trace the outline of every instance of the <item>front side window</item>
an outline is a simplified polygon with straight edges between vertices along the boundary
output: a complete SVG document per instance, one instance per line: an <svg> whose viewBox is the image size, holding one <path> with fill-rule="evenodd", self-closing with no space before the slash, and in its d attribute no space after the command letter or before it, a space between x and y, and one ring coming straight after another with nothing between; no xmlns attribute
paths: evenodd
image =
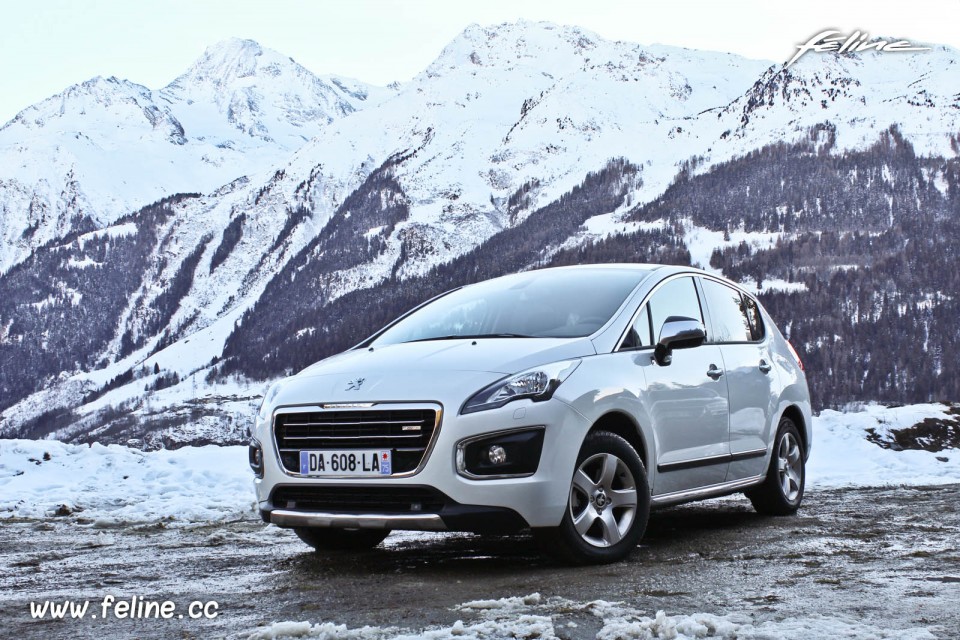
<svg viewBox="0 0 960 640"><path fill-rule="evenodd" d="M667 282L656 291L648 302L655 341L659 341L661 330L665 321L672 316L686 317L703 322L700 304L696 288L692 277L681 277Z"/></svg>
<svg viewBox="0 0 960 640"><path fill-rule="evenodd" d="M637 317L623 341L619 350L630 350L654 346L652 335L651 320L648 304L644 304Z"/></svg>
<svg viewBox="0 0 960 640"><path fill-rule="evenodd" d="M753 337L751 325L747 313L747 307L743 297L740 292L733 288L710 279L702 278L702 284L713 327L713 333L710 337L710 342L716 343L739 342L747 342L752 341Z"/></svg>

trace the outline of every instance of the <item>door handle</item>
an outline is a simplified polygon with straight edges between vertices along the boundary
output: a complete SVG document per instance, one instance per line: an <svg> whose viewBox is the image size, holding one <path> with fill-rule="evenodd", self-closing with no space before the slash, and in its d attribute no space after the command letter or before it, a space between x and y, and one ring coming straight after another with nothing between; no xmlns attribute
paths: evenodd
<svg viewBox="0 0 960 640"><path fill-rule="evenodd" d="M767 374L772 370L772 366L765 360L761 358L759 365L759 369L762 373Z"/></svg>
<svg viewBox="0 0 960 640"><path fill-rule="evenodd" d="M714 380L718 380L723 374L722 370L718 368L712 363L706 373L710 377Z"/></svg>

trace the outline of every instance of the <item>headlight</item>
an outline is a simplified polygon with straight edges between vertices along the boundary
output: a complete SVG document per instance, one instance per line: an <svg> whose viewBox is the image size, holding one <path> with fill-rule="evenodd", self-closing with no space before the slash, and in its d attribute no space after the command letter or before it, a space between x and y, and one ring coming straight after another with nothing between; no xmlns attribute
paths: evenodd
<svg viewBox="0 0 960 640"><path fill-rule="evenodd" d="M514 400L528 398L536 402L547 400L551 398L556 389L576 368L580 363L580 359L575 359L539 366L498 381L474 394L462 407L460 413L465 414L501 407Z"/></svg>
<svg viewBox="0 0 960 640"><path fill-rule="evenodd" d="M267 417L264 410L279 392L280 383L273 383L268 388L262 400L257 413L258 418L263 419Z"/></svg>

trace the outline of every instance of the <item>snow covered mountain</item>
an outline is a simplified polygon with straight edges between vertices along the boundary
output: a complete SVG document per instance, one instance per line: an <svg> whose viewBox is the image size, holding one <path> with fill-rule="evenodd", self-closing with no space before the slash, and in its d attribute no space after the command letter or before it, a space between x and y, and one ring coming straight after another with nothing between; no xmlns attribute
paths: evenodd
<svg viewBox="0 0 960 640"><path fill-rule="evenodd" d="M903 56L884 54L866 55L860 54L820 55L785 68L778 64L766 70L749 91L723 110L722 115L728 129L728 147L756 147L775 139L796 140L798 132L818 123L831 122L837 127L836 151L866 148L877 140L877 131L896 123L918 154L949 157L957 153L957 139L960 135L960 96L955 80L960 72L960 52L950 46L935 45L923 55Z"/></svg>
<svg viewBox="0 0 960 640"><path fill-rule="evenodd" d="M316 76L292 60L249 40L233 39L212 46L184 74L157 92L123 79L96 77L28 108L0 129L0 274L37 247L72 230L91 231L149 203L174 193L209 192L239 177L273 167L332 122L392 92L347 79Z"/></svg>
<svg viewBox="0 0 960 640"><path fill-rule="evenodd" d="M346 321L386 315L460 279L563 260L606 239L624 238L602 258L689 260L708 266L713 252L748 240L752 253L793 237L782 222L787 191L718 212L726 221L693 213L707 201L685 199L685 181L731 171L730 162L740 158L752 178L763 184L761 148L778 143L792 155L866 153L869 170L844 175L850 185L894 189L884 220L922 202L940 215L960 202L955 185L960 103L950 82L959 52L942 46L921 55L806 56L790 69L726 54L607 41L579 28L524 22L490 27L469 26L422 74L394 90L318 79L288 60L243 40L217 46L180 78L157 93L116 80L97 80L77 95L101 91L95 108L62 96L27 110L0 131L5 168L14 153L37 158L27 179L0 178L0 218L9 259L0 286L0 433L111 440L160 431L165 442L242 439L245 418L267 379L299 368L306 359L346 346L363 327ZM892 128L898 144L933 160L900 166L870 151ZM88 140L65 124L96 117L100 123L125 122L122 134ZM821 230L819 218L804 218L796 233ZM808 199L820 201L816 182L804 179ZM905 180L902 193L893 184L912 169L922 178ZM175 192L186 193L135 212L138 207ZM654 206L668 195L673 206L667 215ZM842 227L847 211L830 212Z"/></svg>

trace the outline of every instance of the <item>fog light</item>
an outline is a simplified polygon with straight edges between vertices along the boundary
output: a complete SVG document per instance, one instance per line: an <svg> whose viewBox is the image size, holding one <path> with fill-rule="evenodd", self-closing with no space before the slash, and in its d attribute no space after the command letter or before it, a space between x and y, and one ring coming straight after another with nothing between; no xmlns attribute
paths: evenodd
<svg viewBox="0 0 960 640"><path fill-rule="evenodd" d="M507 460L507 453L503 446L497 445L491 445L487 451L487 457L490 463L494 465L503 465Z"/></svg>
<svg viewBox="0 0 960 640"><path fill-rule="evenodd" d="M538 467L544 440L545 430L543 426L532 427L485 434L460 441L457 445L455 462L459 475L472 479L515 477L534 475Z"/></svg>

